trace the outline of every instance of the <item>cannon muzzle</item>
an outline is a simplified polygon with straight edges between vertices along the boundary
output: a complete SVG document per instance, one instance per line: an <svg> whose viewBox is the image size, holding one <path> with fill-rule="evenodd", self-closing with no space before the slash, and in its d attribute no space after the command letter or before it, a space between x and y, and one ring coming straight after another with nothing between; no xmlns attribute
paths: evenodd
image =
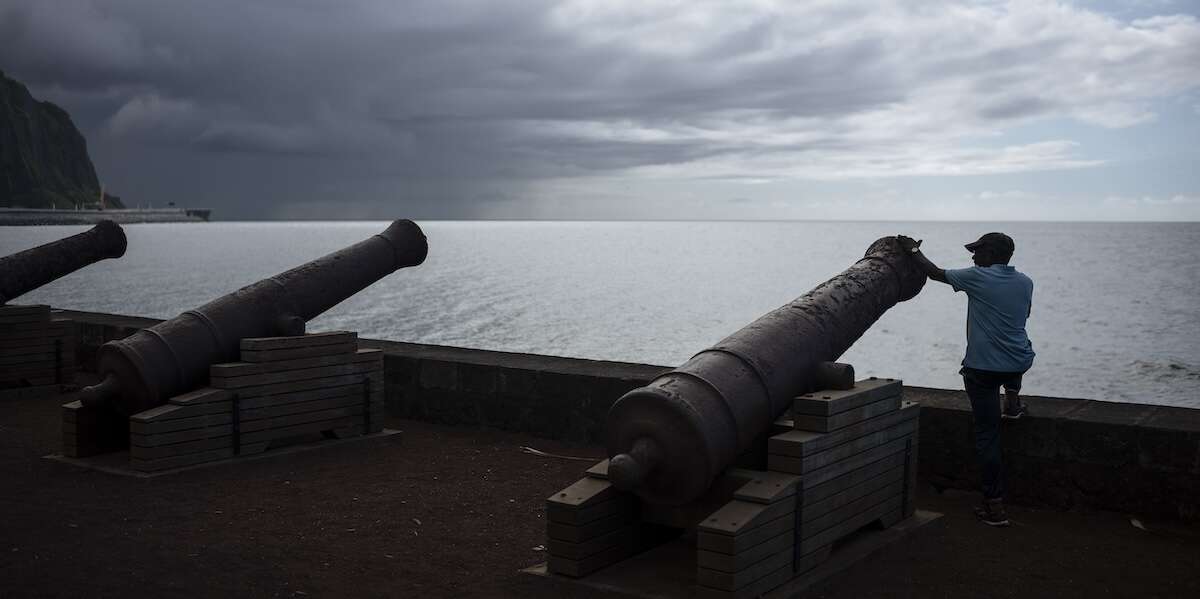
<svg viewBox="0 0 1200 599"><path fill-rule="evenodd" d="M605 429L610 481L620 489L636 493L649 504L680 505L699 497L720 474L785 412L793 398L833 379L853 381L853 372L843 365L831 365L892 305L916 296L927 279L920 267L904 253L893 236L875 240L861 260L798 299L767 314L645 386L626 393L609 410Z"/></svg>
<svg viewBox="0 0 1200 599"><path fill-rule="evenodd" d="M125 253L127 241L122 228L111 220L103 220L88 231L7 256L0 258L0 306L26 293L98 261L109 258L119 258Z"/></svg>
<svg viewBox="0 0 1200 599"><path fill-rule="evenodd" d="M305 323L399 268L421 264L427 256L427 241L421 229L410 220L396 220L383 233L270 278L257 282L121 340L104 343L97 357L97 371L105 380L80 392L80 399L85 405L110 404L125 415L136 413L165 403L168 398L207 383L210 364L237 359L241 338L302 335L305 331Z"/></svg>

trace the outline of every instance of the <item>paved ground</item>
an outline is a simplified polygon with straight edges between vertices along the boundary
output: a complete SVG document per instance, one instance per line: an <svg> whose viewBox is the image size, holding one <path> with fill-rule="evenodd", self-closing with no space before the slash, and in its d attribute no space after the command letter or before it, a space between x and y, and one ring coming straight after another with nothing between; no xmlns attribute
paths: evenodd
<svg viewBox="0 0 1200 599"><path fill-rule="evenodd" d="M590 463L527 455L520 446L579 456L599 456L597 448L570 447L522 435L396 420L387 424L405 434L306 452L202 469L147 480L117 477L40 458L57 450L59 405L68 398L4 402L0 412L0 597L463 597L564 597L562 593L518 571L543 560L543 498L575 480ZM1133 527L1128 514L1011 509L1017 526L1003 530L986 528L971 517L972 495L926 492L919 496L919 507L946 513L942 523L812 590L813 596L832 598L896 597L1200 597L1200 528L1146 523L1149 532Z"/></svg>

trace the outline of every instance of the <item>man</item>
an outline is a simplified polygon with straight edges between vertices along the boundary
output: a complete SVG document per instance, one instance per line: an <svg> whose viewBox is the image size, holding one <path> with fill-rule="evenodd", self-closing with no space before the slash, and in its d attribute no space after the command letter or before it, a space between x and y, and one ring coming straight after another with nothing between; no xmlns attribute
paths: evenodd
<svg viewBox="0 0 1200 599"><path fill-rule="evenodd" d="M993 526L1009 526L1003 504L1004 480L999 429L1001 417L1020 418L1026 411L1019 398L1022 376L1031 366L1035 355L1025 329L1026 321L1031 313L1032 279L1008 265L1015 248L1013 240L1005 234L992 232L965 246L971 252L975 267L955 270L942 270L925 257L919 248L921 242L905 236L897 236L901 247L915 259L930 279L951 285L955 291L963 291L968 295L967 347L960 371L974 416L976 454L981 463L984 501L975 511L982 521ZM1004 386L1007 402L1002 415L999 391Z"/></svg>

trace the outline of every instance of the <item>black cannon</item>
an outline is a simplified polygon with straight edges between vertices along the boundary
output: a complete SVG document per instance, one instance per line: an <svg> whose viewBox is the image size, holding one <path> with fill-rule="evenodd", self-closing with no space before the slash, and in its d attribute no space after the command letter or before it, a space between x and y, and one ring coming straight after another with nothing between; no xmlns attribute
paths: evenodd
<svg viewBox="0 0 1200 599"><path fill-rule="evenodd" d="M99 351L97 372L105 378L99 384L81 390L80 399L87 406L108 403L127 416L162 404L172 396L198 387L207 382L210 364L237 359L241 338L302 335L305 331L305 323L397 269L421 264L427 256L427 241L421 229L410 220L395 220L383 233L280 274L257 282L121 340L105 343Z"/></svg>
<svg viewBox="0 0 1200 599"><path fill-rule="evenodd" d="M104 220L88 231L4 257L0 257L0 305L82 268L104 259L121 257L126 252L127 240L121 227L112 221Z"/></svg>
<svg viewBox="0 0 1200 599"><path fill-rule="evenodd" d="M912 259L905 255L894 237L884 237L871 244L864 257L848 269L799 298L767 314L645 386L626 393L609 410L605 429L610 481L620 489L635 493L648 503L679 506L702 495L713 480L785 412L793 398L828 382L820 378L832 375L853 380L853 373L839 373L831 362L840 356L892 305L916 296L927 278Z"/></svg>

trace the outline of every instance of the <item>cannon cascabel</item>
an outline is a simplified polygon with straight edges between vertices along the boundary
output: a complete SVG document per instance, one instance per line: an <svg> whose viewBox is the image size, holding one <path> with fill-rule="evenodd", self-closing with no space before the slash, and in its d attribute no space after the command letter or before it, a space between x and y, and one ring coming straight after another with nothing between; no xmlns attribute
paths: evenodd
<svg viewBox="0 0 1200 599"><path fill-rule="evenodd" d="M122 257L126 251L127 241L123 229L113 221L103 220L87 231L33 248L0 258L0 305L82 268L104 259Z"/></svg>
<svg viewBox="0 0 1200 599"><path fill-rule="evenodd" d="M794 396L811 391L820 378L838 370L828 366L850 347L888 308L919 293L927 277L891 236L872 242L863 259L799 298L763 316L645 386L626 393L611 408L606 418L605 441L610 461L608 473L614 485L654 504L681 505L702 495L714 479L787 410Z"/></svg>
<svg viewBox="0 0 1200 599"><path fill-rule="evenodd" d="M242 338L301 335L305 332L305 323L399 268L421 264L427 256L427 241L421 229L410 220L396 220L380 234L280 274L257 282L121 340L105 343L99 350L96 371L104 378L99 384L82 390L79 397L87 406L108 403L127 416L162 404L171 397L206 384L211 364L237 359Z"/></svg>

